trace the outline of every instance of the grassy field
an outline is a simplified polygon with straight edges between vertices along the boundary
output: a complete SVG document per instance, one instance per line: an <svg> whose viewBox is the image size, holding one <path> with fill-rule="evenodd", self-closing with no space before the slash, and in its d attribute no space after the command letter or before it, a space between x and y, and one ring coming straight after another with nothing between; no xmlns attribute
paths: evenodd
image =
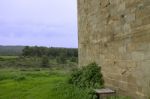
<svg viewBox="0 0 150 99"><path fill-rule="evenodd" d="M90 99L90 97L87 93L87 90L83 89L80 89L72 85L67 84L68 73L63 70L51 70L47 69L43 70L37 69L23 70L5 69L1 69L0 72L0 99ZM116 98L119 99L129 99L124 97L123 97L121 98Z"/></svg>
<svg viewBox="0 0 150 99"><path fill-rule="evenodd" d="M86 99L86 95L79 93L83 90L81 90L70 85L66 84L67 75L64 72L55 70L55 72L54 72L50 70L40 70L42 71L36 70L23 71L15 70L10 70L2 69L4 70L0 70L0 99L79 99L82 97L83 97L82 99Z"/></svg>
<svg viewBox="0 0 150 99"><path fill-rule="evenodd" d="M14 59L19 57L17 56L0 56L0 58L7 59Z"/></svg>

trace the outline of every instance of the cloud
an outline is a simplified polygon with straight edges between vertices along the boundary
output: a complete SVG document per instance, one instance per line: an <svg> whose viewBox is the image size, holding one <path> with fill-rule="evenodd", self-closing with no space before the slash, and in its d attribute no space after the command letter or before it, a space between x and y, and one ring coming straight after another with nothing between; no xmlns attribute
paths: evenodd
<svg viewBox="0 0 150 99"><path fill-rule="evenodd" d="M72 47L77 47L77 9L76 0L0 0L0 44L15 45L40 45L49 46Z"/></svg>

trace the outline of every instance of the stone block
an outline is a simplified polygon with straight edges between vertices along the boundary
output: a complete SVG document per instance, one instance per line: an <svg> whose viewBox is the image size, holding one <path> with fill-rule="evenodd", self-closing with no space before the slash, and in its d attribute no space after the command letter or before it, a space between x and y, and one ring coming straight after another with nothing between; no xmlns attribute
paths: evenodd
<svg viewBox="0 0 150 99"><path fill-rule="evenodd" d="M144 53L140 52L132 52L132 60L139 61L145 60L144 59Z"/></svg>

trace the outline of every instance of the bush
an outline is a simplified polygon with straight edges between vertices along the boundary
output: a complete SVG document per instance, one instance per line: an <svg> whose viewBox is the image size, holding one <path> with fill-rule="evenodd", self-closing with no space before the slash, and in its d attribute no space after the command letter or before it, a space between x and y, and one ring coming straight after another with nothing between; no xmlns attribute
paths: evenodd
<svg viewBox="0 0 150 99"><path fill-rule="evenodd" d="M72 62L78 62L78 58L77 57L73 57L69 60Z"/></svg>
<svg viewBox="0 0 150 99"><path fill-rule="evenodd" d="M15 76L13 79L16 81L21 81L26 80L26 76L20 75L22 76Z"/></svg>
<svg viewBox="0 0 150 99"><path fill-rule="evenodd" d="M42 67L46 68L49 67L49 58L47 56L43 56L42 59L42 64L41 62Z"/></svg>
<svg viewBox="0 0 150 99"><path fill-rule="evenodd" d="M5 61L5 59L0 57L0 61Z"/></svg>
<svg viewBox="0 0 150 99"><path fill-rule="evenodd" d="M28 69L23 68L21 69L19 70L21 71L28 71Z"/></svg>
<svg viewBox="0 0 150 99"><path fill-rule="evenodd" d="M56 58L57 62L57 63L62 64L63 64L67 63L66 58L64 56L60 56Z"/></svg>
<svg viewBox="0 0 150 99"><path fill-rule="evenodd" d="M96 63L92 63L88 65L83 67L84 68L74 70L71 75L69 79L69 83L79 87L82 88L99 88L103 87L104 83L103 77L101 71L101 67L99 67Z"/></svg>
<svg viewBox="0 0 150 99"><path fill-rule="evenodd" d="M0 75L0 81L7 79L8 78L2 75Z"/></svg>

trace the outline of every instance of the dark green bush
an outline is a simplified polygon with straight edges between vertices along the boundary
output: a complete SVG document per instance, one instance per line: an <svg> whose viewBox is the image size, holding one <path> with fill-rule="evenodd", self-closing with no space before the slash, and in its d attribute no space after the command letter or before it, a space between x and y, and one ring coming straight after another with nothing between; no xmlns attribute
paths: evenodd
<svg viewBox="0 0 150 99"><path fill-rule="evenodd" d="M41 71L41 69L40 68L37 68L33 69L33 71Z"/></svg>
<svg viewBox="0 0 150 99"><path fill-rule="evenodd" d="M56 58L57 63L62 64L68 63L67 62L67 61L65 57L64 56L60 56Z"/></svg>
<svg viewBox="0 0 150 99"><path fill-rule="evenodd" d="M46 68L49 67L49 58L47 56L43 56L42 58L42 62L41 63L42 67Z"/></svg>
<svg viewBox="0 0 150 99"><path fill-rule="evenodd" d="M0 81L7 79L8 78L2 75L0 75Z"/></svg>
<svg viewBox="0 0 150 99"><path fill-rule="evenodd" d="M20 75L21 76L16 76L12 78L16 81L21 81L26 80L26 76Z"/></svg>
<svg viewBox="0 0 150 99"><path fill-rule="evenodd" d="M72 62L78 62L78 58L76 57L71 57L70 60Z"/></svg>
<svg viewBox="0 0 150 99"><path fill-rule="evenodd" d="M20 71L28 71L28 69L22 68L21 67Z"/></svg>
<svg viewBox="0 0 150 99"><path fill-rule="evenodd" d="M5 61L5 59L0 57L0 61Z"/></svg>
<svg viewBox="0 0 150 99"><path fill-rule="evenodd" d="M95 63L92 63L88 65L83 67L84 68L74 70L71 75L69 79L69 83L79 87L82 88L99 88L103 87L104 82L103 77L101 71L101 67L99 66Z"/></svg>

